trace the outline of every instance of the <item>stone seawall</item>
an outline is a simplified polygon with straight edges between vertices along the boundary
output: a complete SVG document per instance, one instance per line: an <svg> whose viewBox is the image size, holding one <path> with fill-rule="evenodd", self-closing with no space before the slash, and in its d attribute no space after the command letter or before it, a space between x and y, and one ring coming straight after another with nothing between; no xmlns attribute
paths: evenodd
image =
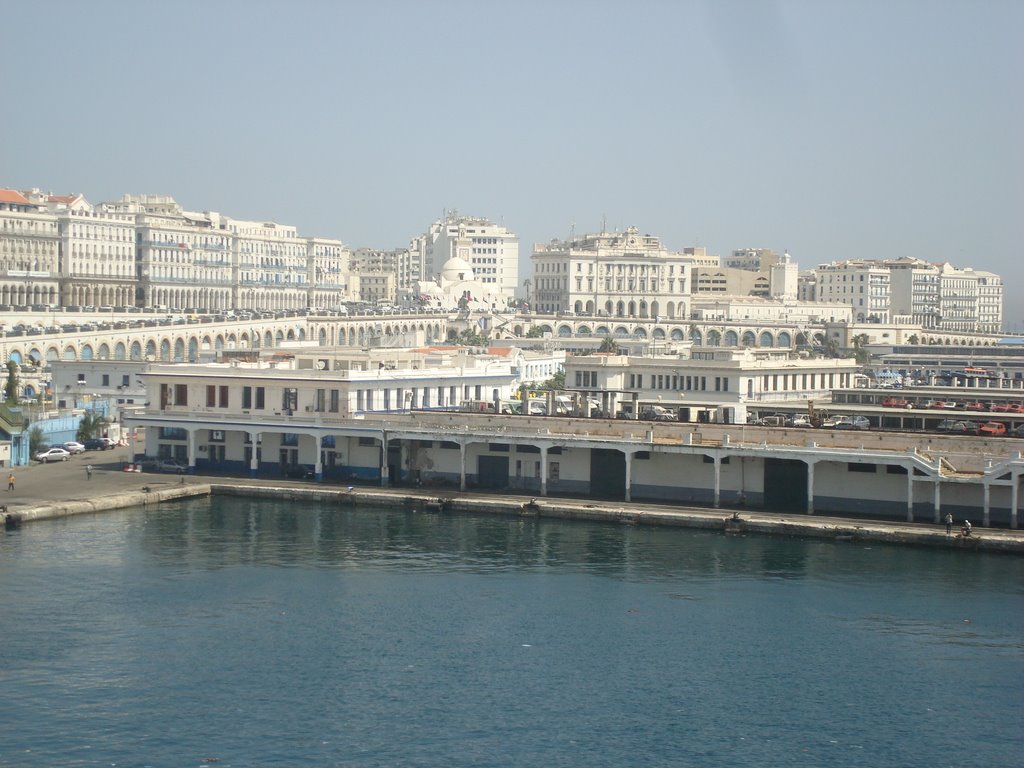
<svg viewBox="0 0 1024 768"><path fill-rule="evenodd" d="M859 543L873 543L951 548L976 551L1024 554L1024 531L975 528L971 537L946 536L945 527L816 516L785 515L746 510L739 513L718 509L630 503L551 498L529 500L519 496L450 493L441 496L411 489L312 487L307 486L251 484L241 481L177 485L138 491L116 493L90 500L71 500L23 508L5 515L8 527L28 522L151 504L192 497L219 495L315 502L345 506L362 505L413 510L426 513L468 513L577 520L635 525L653 525L721 531L733 535L780 535Z"/></svg>

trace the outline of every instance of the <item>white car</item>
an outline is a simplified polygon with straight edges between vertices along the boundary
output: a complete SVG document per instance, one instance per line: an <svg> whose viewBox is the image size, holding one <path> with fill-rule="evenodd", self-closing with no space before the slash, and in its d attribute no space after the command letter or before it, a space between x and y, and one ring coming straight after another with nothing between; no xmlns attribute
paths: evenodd
<svg viewBox="0 0 1024 768"><path fill-rule="evenodd" d="M47 450L37 453L35 459L43 463L47 463L51 461L67 461L71 455L68 451L61 447L52 447Z"/></svg>
<svg viewBox="0 0 1024 768"><path fill-rule="evenodd" d="M86 449L84 445L75 441L69 441L62 444L62 447L71 454L74 455L79 453L83 453Z"/></svg>

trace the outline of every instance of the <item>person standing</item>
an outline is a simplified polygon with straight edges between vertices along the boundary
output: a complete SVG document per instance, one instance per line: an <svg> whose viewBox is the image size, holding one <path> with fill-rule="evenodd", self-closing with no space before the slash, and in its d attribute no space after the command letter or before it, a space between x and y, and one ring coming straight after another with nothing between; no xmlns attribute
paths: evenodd
<svg viewBox="0 0 1024 768"><path fill-rule="evenodd" d="M953 515L948 511L945 517L946 531L947 535L951 534L953 522Z"/></svg>
<svg viewBox="0 0 1024 768"><path fill-rule="evenodd" d="M87 480L91 480L91 479L93 468L91 464L88 464L86 467Z"/></svg>
<svg viewBox="0 0 1024 768"><path fill-rule="evenodd" d="M15 477L13 473L10 473L8 477L8 491L13 491L15 488Z"/></svg>

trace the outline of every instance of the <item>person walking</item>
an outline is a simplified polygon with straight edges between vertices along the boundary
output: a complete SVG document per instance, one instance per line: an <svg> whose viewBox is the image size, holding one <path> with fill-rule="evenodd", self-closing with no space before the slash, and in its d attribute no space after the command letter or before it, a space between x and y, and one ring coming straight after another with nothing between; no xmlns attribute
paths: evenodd
<svg viewBox="0 0 1024 768"><path fill-rule="evenodd" d="M87 480L91 480L92 472L93 472L93 468L91 464L88 464L86 467Z"/></svg>
<svg viewBox="0 0 1024 768"><path fill-rule="evenodd" d="M951 534L953 522L953 517L951 513L947 512L947 515L945 516L946 532L947 536Z"/></svg>
<svg viewBox="0 0 1024 768"><path fill-rule="evenodd" d="M13 491L15 488L15 477L13 473L10 473L8 477L8 491Z"/></svg>

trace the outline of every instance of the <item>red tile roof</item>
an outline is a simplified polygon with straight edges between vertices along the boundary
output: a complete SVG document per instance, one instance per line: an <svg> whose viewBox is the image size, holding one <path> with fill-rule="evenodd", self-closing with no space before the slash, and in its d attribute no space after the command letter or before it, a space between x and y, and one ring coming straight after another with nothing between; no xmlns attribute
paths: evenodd
<svg viewBox="0 0 1024 768"><path fill-rule="evenodd" d="M48 195L48 201L51 202L70 204L72 203L77 199L78 195Z"/></svg>
<svg viewBox="0 0 1024 768"><path fill-rule="evenodd" d="M0 202L5 203L12 203L22 205L30 205L30 202L20 193L14 190L8 189L0 189Z"/></svg>

